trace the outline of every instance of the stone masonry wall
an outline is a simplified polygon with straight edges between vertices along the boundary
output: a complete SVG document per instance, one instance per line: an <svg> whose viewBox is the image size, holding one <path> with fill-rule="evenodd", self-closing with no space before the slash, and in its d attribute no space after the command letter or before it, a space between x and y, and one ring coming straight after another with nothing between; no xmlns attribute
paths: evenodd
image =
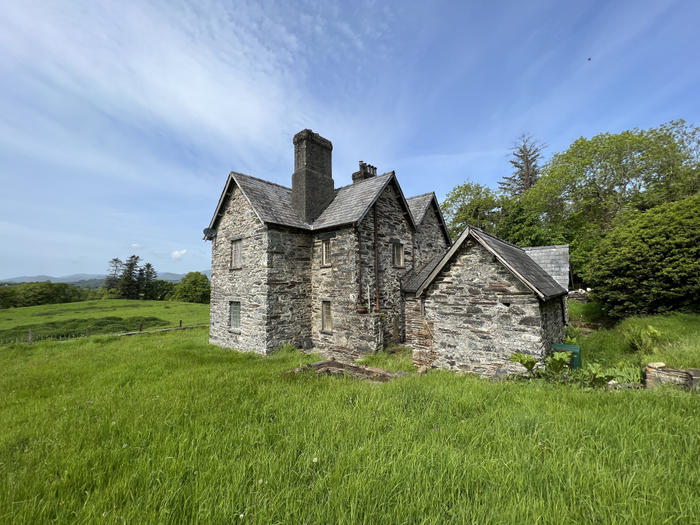
<svg viewBox="0 0 700 525"><path fill-rule="evenodd" d="M552 345L563 342L566 336L566 324L568 321L568 314L566 296L553 298L545 302L540 302L540 311L542 323L542 344L544 349L547 354L551 354Z"/></svg>
<svg viewBox="0 0 700 525"><path fill-rule="evenodd" d="M233 185L232 193L223 207L225 213L218 223L218 234L212 243L212 292L210 310L210 342L218 346L245 351L264 353L267 347L266 331L267 317L267 286L266 277L268 260L267 247L267 229L257 217L238 186ZM233 330L230 326L230 301L239 301L241 305L241 330ZM239 239L242 243L242 264L240 268L232 268L232 241Z"/></svg>
<svg viewBox="0 0 700 525"><path fill-rule="evenodd" d="M434 208L431 204L424 217L415 234L416 269L419 270L436 254L444 254L448 248L447 243Z"/></svg>
<svg viewBox="0 0 700 525"><path fill-rule="evenodd" d="M268 332L266 347L268 351L275 350L288 342L298 347L302 347L302 338L311 334L311 267L313 239L311 234L291 229L271 226L268 231L268 304Z"/></svg>
<svg viewBox="0 0 700 525"><path fill-rule="evenodd" d="M379 308L386 316L383 323L384 343L392 341L398 342L403 340L404 328L400 280L413 266L413 233L399 200L399 196L393 186L389 184L376 201L379 272ZM375 275L374 230L374 207L367 214L358 227L362 241L362 264L363 302L374 308L377 291ZM392 263L392 243L399 243L404 245L404 267L394 267ZM370 288L370 297L368 302L367 295L367 287L368 283Z"/></svg>
<svg viewBox="0 0 700 525"><path fill-rule="evenodd" d="M529 354L540 360L553 340L560 336L561 331L542 337L542 325L539 299L476 241L467 239L451 261L425 292L425 317L421 316L420 298L407 298L406 305L407 327L407 343L414 348L414 363L427 364L435 368L475 372L483 376L490 376L500 369L513 373L525 371L521 366L507 360L514 351ZM556 314L552 305L545 305L547 327L555 324Z"/></svg>
<svg viewBox="0 0 700 525"><path fill-rule="evenodd" d="M358 297L358 266L359 260L357 231L353 228L348 227L327 232L320 232L314 235L312 252L311 305L311 335L314 346L320 354L347 360L357 359L368 353L374 352L382 347L383 341L379 316L357 313ZM322 301L331 301L332 330L322 330ZM322 265L322 244L323 240L330 240L331 254L331 265Z"/></svg>

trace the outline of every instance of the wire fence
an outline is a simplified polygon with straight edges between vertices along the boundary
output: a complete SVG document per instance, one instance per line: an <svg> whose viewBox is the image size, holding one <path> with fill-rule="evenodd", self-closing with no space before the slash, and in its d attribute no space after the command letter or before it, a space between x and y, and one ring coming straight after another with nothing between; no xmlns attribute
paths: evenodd
<svg viewBox="0 0 700 525"><path fill-rule="evenodd" d="M9 338L0 338L0 345L24 343L31 345L36 342L48 340L65 341L91 337L96 335L103 336L127 336L189 329L203 327L209 327L209 324L184 325L181 319L178 327L174 327L151 330L144 330L143 323L140 324L138 331L117 333L91 333L91 327L87 326L84 332L67 332L63 334L53 334L49 335L36 333L31 328L21 337L17 336Z"/></svg>

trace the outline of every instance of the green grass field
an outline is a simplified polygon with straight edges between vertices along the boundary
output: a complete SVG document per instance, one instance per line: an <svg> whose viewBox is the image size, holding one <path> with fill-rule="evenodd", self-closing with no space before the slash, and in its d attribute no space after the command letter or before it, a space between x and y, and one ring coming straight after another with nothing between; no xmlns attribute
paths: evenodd
<svg viewBox="0 0 700 525"><path fill-rule="evenodd" d="M700 515L700 396L677 389L609 392L552 385L539 380L527 382L495 382L437 371L381 384L304 373L290 376L282 372L314 359L286 349L267 357L236 353L208 345L206 328L125 338L101 336L70 341L3 346L0 355L0 523L431 523L694 523ZM375 363L404 359L400 351L393 356L376 356Z"/></svg>
<svg viewBox="0 0 700 525"><path fill-rule="evenodd" d="M19 339L26 341L29 329L33 330L35 338L84 335L89 325L93 334L107 334L131 331L137 331L142 323L144 330L178 326L181 319L184 326L209 323L209 305L177 302L160 301L100 300L91 301L0 310L0 342Z"/></svg>

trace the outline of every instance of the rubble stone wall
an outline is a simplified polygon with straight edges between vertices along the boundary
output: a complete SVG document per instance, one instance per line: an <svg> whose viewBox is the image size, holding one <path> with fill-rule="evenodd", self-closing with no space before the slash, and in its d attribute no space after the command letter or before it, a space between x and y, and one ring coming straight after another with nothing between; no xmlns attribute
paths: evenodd
<svg viewBox="0 0 700 525"><path fill-rule="evenodd" d="M545 352L551 351L551 343L562 341L564 329L561 312L561 298L552 300L541 307L538 298L476 241L468 239L425 292L425 316L421 315L421 297L406 297L407 334L406 341L413 349L414 362L418 365L428 365L434 368L474 372L488 377L500 370L510 373L524 372L523 366L509 362L508 357L515 352L529 354L538 359L544 358Z"/></svg>
<svg viewBox="0 0 700 525"><path fill-rule="evenodd" d="M268 256L267 252L268 236L267 228L259 219L237 185L232 185L232 193L223 206L224 214L219 223L217 236L212 243L212 290L210 310L210 342L218 346L245 351L265 353L267 346L267 301L268 297L267 274ZM241 324L239 331L230 327L230 301L240 302L241 309L240 318ZM242 265L238 268L232 268L232 244L233 240L241 240L242 252Z"/></svg>
<svg viewBox="0 0 700 525"><path fill-rule="evenodd" d="M437 214L432 204L431 204L424 217L415 234L415 247L416 257L415 266L416 270L420 270L430 260L437 254L444 254L448 248L444 234L439 222Z"/></svg>
<svg viewBox="0 0 700 525"><path fill-rule="evenodd" d="M298 347L302 347L302 338L311 335L311 269L313 238L310 233L287 228L269 227L267 238L268 269L267 273L268 283L267 336L266 347L268 352L290 343Z"/></svg>
<svg viewBox="0 0 700 525"><path fill-rule="evenodd" d="M358 227L362 241L362 267L363 301L367 301L367 284L370 288L370 297L369 304L375 310L377 289L379 293L379 311L386 316L383 323L383 336L385 344L403 341L404 329L400 280L412 267L414 261L413 232L399 200L399 195L391 183L384 190ZM392 243L402 244L404 248L404 266L394 267L392 259ZM375 264L374 239L374 215L376 209L378 219L377 224L379 283L378 288L374 272Z"/></svg>

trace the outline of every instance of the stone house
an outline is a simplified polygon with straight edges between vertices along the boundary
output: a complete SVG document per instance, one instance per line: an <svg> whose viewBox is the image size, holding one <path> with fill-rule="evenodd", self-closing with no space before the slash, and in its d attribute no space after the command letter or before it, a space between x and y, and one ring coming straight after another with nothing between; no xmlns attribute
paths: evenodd
<svg viewBox="0 0 700 525"><path fill-rule="evenodd" d="M404 284L404 311L406 326L406 345L413 347L413 363L430 367L474 372L484 376L522 371L522 367L511 362L507 359L513 352L527 353L540 360L551 350L552 344L563 342L568 314L566 299L567 290L531 258L525 250L472 227L467 227L445 255L435 257Z"/></svg>
<svg viewBox="0 0 700 525"><path fill-rule="evenodd" d="M307 129L294 136L295 166L291 189L238 173L230 174L205 237L212 242L212 281L210 342L223 347L266 353L288 343L344 358L355 358L381 348L390 341L401 341L404 337L401 279L436 255L444 253L452 243L434 193L406 199L394 172L378 175L375 167L362 162L358 171L352 175L353 184L335 189L332 174L332 142ZM358 307L367 305L369 313L358 313Z"/></svg>
<svg viewBox="0 0 700 525"><path fill-rule="evenodd" d="M229 176L204 239L212 241L212 258L210 343L238 350L268 353L287 343L341 359L355 359L379 349L391 341L413 344L415 360L436 366L466 369L466 365L443 350L471 342L474 332L446 335L463 329L510 330L501 312L495 319L492 307L478 307L486 318L481 324L452 317L454 326L442 321L450 316L433 308L445 297L453 299L452 312L477 313L461 302L473 299L439 291L450 283L443 273L456 267L451 259L455 252L434 192L406 199L394 172L378 175L376 168L360 161L359 170L351 176L353 183L336 189L332 174L332 143L308 129L294 136L294 170L291 189L233 171ZM460 257L466 247L485 267L476 274L501 283L515 297L510 302L512 324L518 327L519 339L497 335L487 346L485 333L477 346L480 360L489 352L527 351L539 355L561 337L563 317L558 317L561 327L551 329L536 312L553 312L551 290L540 296L539 287L545 282L556 287L556 304L561 304L561 295L567 293L534 262L523 255L539 273L534 288L510 274L510 266L499 267L499 256L517 269L522 261L514 261L513 249L521 250L473 229L466 246L464 233L455 245ZM437 335L430 343L418 333L425 322L435 330L444 330L448 341ZM486 290L490 285L476 283L484 288L482 300L492 302L496 293L496 308L508 308L497 298L504 293ZM497 248L498 256L494 257L474 236ZM512 344L512 348L492 350L501 342ZM465 357L472 346L459 349ZM427 314L419 319L421 303ZM544 300L547 306L540 308L538 301Z"/></svg>

